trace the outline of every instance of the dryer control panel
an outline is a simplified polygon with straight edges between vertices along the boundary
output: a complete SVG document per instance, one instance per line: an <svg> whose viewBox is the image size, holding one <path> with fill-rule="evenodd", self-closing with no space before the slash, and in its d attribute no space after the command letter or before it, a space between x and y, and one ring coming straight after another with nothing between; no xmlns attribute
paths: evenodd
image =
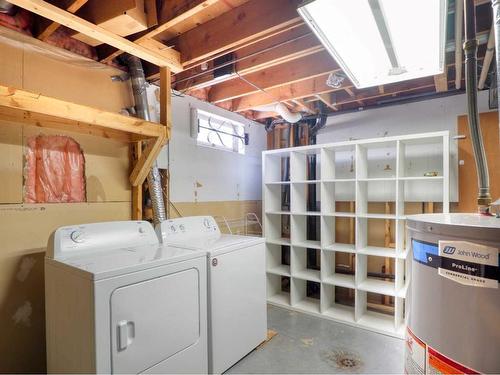
<svg viewBox="0 0 500 375"><path fill-rule="evenodd" d="M151 224L146 221L117 221L111 222L95 223L61 227L51 234L48 244L46 257L56 259L66 258L74 254L78 254L84 251L96 251L150 245L159 245L159 241Z"/></svg>
<svg viewBox="0 0 500 375"><path fill-rule="evenodd" d="M167 220L158 225L155 229L162 243L178 243L202 238L209 239L215 239L220 237L221 233L219 228L215 220L212 216L192 216Z"/></svg>

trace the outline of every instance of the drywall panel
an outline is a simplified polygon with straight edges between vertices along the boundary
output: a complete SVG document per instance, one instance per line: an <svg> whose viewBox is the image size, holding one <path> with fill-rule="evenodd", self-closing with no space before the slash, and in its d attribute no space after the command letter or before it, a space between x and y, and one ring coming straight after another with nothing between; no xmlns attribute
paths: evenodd
<svg viewBox="0 0 500 375"><path fill-rule="evenodd" d="M169 146L164 148L158 159L160 168L167 168L170 164L171 188L171 201L176 202L210 202L236 200L261 200L261 152L266 149L266 135L263 125L249 120L239 115L186 95L181 96L175 95L172 99L172 116L173 120L172 135ZM249 144L246 148L244 155L197 145L195 138L191 137L191 107L198 108L245 124L249 137ZM148 93L150 104L154 109L153 119L157 118L159 110L156 92L157 88L152 87Z"/></svg>
<svg viewBox="0 0 500 375"><path fill-rule="evenodd" d="M0 179L1 183L0 194L0 203L22 203L23 165L22 142L22 127L16 124L5 122L0 120Z"/></svg>
<svg viewBox="0 0 500 375"><path fill-rule="evenodd" d="M472 147L468 125L467 116L460 116L458 119L458 133L467 136L459 141L459 147L458 154L460 162L459 167L459 203L457 209L458 212L477 212L477 198L478 186L475 162L473 155ZM480 122L489 171L491 195L494 201L500 198L500 144L499 133L498 112L480 113Z"/></svg>
<svg viewBox="0 0 500 375"><path fill-rule="evenodd" d="M131 188L128 180L129 168L129 148L128 144L123 143L108 139L48 129L42 129L35 126L24 126L24 146L29 137L40 135L45 135L62 134L70 136L78 142L84 154L85 162L85 172L86 182L87 202L104 202L121 201L119 202L131 201Z"/></svg>
<svg viewBox="0 0 500 375"><path fill-rule="evenodd" d="M456 95L447 97L375 109L340 115L335 115L328 118L327 126L318 133L317 143L337 142L352 139L361 139L429 132L444 130L449 130L452 137L457 135L457 116L466 114L466 95ZM452 201L458 201L458 148L457 141L452 139L450 143L450 160L451 164L450 173L451 186L450 197ZM480 91L478 105L481 112L488 111L488 91Z"/></svg>
<svg viewBox="0 0 500 375"><path fill-rule="evenodd" d="M44 304L44 254L48 238L51 232L60 226L100 221L125 220L130 219L131 211L130 202L118 202L114 203L90 203L35 205L0 205L0 226L2 230L2 244L0 250L0 324L2 331L0 338L0 373L26 373L30 372L45 373L45 327Z"/></svg>
<svg viewBox="0 0 500 375"><path fill-rule="evenodd" d="M23 49L18 48L15 46L4 44L0 44L0 67L2 67L0 70L0 81L4 84L9 85L15 87L22 87L22 63Z"/></svg>
<svg viewBox="0 0 500 375"><path fill-rule="evenodd" d="M130 87L130 80L124 82L111 80L111 76L122 75L123 71L99 63L59 48L45 44L38 40L6 29L0 28L0 78L0 82L16 87L21 88L68 101L90 106L113 112L117 112L134 104Z"/></svg>

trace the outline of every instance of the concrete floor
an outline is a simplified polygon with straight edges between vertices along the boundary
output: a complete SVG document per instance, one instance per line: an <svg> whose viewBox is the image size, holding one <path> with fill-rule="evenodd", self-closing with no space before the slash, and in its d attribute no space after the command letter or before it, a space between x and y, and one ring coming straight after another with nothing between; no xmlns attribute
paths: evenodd
<svg viewBox="0 0 500 375"><path fill-rule="evenodd" d="M265 344L250 353L226 372L231 374L245 373L249 374L262 373L403 373L404 341L358 328L268 305L268 328L275 330L278 334Z"/></svg>

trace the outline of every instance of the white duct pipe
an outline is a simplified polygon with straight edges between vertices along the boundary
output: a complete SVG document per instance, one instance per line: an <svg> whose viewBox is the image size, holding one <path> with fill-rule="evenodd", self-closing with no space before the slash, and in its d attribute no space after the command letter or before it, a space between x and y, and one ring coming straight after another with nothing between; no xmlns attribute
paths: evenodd
<svg viewBox="0 0 500 375"><path fill-rule="evenodd" d="M492 61L495 51L495 34L494 25L492 25L489 36L487 45L487 49L485 55L481 72L478 85L478 89L482 90L484 87L489 70L490 65Z"/></svg>
<svg viewBox="0 0 500 375"><path fill-rule="evenodd" d="M463 19L463 5L462 0L456 0L455 3L456 8L455 11L455 69L456 73L455 84L457 90L461 89L462 69L462 41Z"/></svg>
<svg viewBox="0 0 500 375"><path fill-rule="evenodd" d="M282 102L274 103L269 105L261 106L253 109L257 111L268 112L275 112L279 114L283 119L289 123L297 123L302 119L302 115L299 113L292 113Z"/></svg>

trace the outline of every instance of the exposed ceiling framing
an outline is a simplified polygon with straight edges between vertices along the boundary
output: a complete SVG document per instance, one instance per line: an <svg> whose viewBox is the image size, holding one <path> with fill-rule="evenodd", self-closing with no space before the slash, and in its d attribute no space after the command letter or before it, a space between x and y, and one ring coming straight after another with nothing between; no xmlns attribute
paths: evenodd
<svg viewBox="0 0 500 375"><path fill-rule="evenodd" d="M83 18L85 4L93 0L8 0L12 3L41 16L35 28L38 39L45 40L60 27L69 28L98 40L102 44L96 47L98 58L103 63L119 64L119 57L125 52L138 56L145 61L146 72L151 82L159 82L161 66L171 68L173 87L180 92L192 95L220 106L259 120L277 115L272 112L252 111L257 107L281 101L297 112L316 113L320 101L330 113L337 113L419 95L437 95L457 93L464 89L463 80L462 24L463 12L460 0L456 3L451 0L448 12L448 27L446 49L446 71L437 76L359 90L346 78L339 87L329 87L326 82L330 73L343 74L340 69L308 27L303 23L296 10L301 0L165 0L161 1L145 0L145 5L152 27L138 33L123 37ZM492 53L492 12L489 0L476 0L477 31L480 44L478 56L480 62L484 59L479 88L488 87Z"/></svg>

